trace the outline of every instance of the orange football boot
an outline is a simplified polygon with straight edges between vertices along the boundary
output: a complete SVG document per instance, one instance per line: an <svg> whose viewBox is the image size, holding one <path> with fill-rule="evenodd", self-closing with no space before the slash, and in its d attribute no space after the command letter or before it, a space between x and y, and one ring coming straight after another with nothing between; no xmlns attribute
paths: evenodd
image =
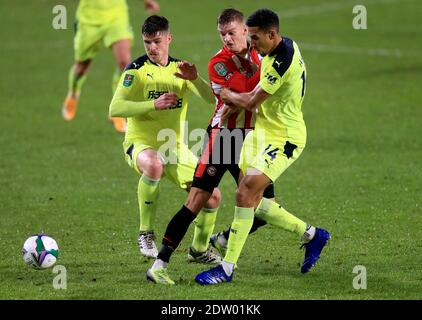
<svg viewBox="0 0 422 320"><path fill-rule="evenodd" d="M126 120L125 118L117 117L109 117L110 120L113 124L116 131L121 133L125 133L126 131L127 123L126 125Z"/></svg>
<svg viewBox="0 0 422 320"><path fill-rule="evenodd" d="M65 120L69 121L73 119L75 117L78 103L79 101L79 94L72 94L70 91L67 95L62 108L62 115Z"/></svg>

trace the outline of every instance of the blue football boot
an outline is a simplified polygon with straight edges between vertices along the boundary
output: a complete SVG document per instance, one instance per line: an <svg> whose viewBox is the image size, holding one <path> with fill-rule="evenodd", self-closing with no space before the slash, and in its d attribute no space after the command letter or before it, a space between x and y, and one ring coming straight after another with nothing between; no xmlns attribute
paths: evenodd
<svg viewBox="0 0 422 320"><path fill-rule="evenodd" d="M306 273L310 271L310 270L315 264L319 258L322 251L325 246L330 238L330 234L328 231L321 228L316 228L315 235L311 241L302 245L305 247L305 258L303 263L301 267L301 273Z"/></svg>
<svg viewBox="0 0 422 320"><path fill-rule="evenodd" d="M195 277L195 281L202 285L212 285L231 281L233 276L233 273L229 276L226 274L221 264L208 270L200 273Z"/></svg>

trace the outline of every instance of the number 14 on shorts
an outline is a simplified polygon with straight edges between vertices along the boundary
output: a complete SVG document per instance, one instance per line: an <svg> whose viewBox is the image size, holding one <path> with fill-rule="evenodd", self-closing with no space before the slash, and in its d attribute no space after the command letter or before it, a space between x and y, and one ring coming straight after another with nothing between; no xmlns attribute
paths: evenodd
<svg viewBox="0 0 422 320"><path fill-rule="evenodd" d="M271 157L271 161L272 161L276 158L277 154L277 153L279 150L279 148L275 148L271 149L272 144L269 144L262 153L262 155L266 154L270 156Z"/></svg>

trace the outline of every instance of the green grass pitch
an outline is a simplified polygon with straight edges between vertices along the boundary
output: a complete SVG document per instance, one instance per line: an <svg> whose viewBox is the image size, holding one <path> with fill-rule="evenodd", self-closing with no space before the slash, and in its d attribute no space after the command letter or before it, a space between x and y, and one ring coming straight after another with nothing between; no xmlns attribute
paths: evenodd
<svg viewBox="0 0 422 320"><path fill-rule="evenodd" d="M115 132L106 117L111 96L111 78L115 67L111 52L105 48L95 60L83 91L77 117L70 124L61 119L60 108L67 89L67 74L73 59L73 38L72 23L77 1L27 0L1 2L0 37L1 86L0 147L0 299L421 299L422 284L421 203L422 193L422 47L421 4L419 0L350 0L259 1L259 6L271 8L280 14L282 34L297 40L308 68L307 93L303 108L308 130L308 144L302 156L275 184L277 200L303 220L329 229L333 236L331 242L313 271L303 276L298 269L303 257L299 240L291 234L266 225L248 238L232 283L203 288L194 282L194 276L207 266L186 263L186 253L192 237L192 227L171 260L170 273L178 284L169 289L146 282L145 273L151 262L141 257L137 247L138 212L136 194L137 176L124 162L121 144L123 137ZM225 7L234 6L249 14L258 8L258 1L160 0L163 15L169 18L174 36L170 55L195 62L204 77L209 58L222 47L215 26L216 15ZM52 285L55 275L52 270L36 271L25 266L20 251L25 238L42 230L57 239L61 252L58 263L67 269L67 290L55 290ZM185 194L164 179L156 221L156 232L159 241L169 220L185 200ZM225 228L233 218L235 184L227 175L221 185L223 200L216 226L217 230ZM195 98L188 113L189 129L205 128L212 111ZM144 54L139 35L139 27L145 17L140 1L128 1L136 37L132 52L133 57ZM368 30L356 30L352 28L353 6L358 3L366 5L368 17ZM68 15L67 30L52 29L53 7L58 4L66 5ZM367 289L353 289L354 269L356 265L365 265L367 273Z"/></svg>

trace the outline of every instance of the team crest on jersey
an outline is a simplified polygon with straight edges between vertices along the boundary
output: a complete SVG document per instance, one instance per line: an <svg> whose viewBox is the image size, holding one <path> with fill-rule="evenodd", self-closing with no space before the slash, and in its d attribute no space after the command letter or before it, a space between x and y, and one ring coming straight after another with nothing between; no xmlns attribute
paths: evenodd
<svg viewBox="0 0 422 320"><path fill-rule="evenodd" d="M134 78L134 75L128 74L126 74L124 78L123 85L123 86L127 87L131 86L132 83Z"/></svg>
<svg viewBox="0 0 422 320"><path fill-rule="evenodd" d="M213 176L217 173L217 169L213 166L209 166L211 167L208 167L207 172L209 176Z"/></svg>
<svg viewBox="0 0 422 320"><path fill-rule="evenodd" d="M224 63L221 62L216 64L215 63L214 68L219 75L221 76L225 76L227 73L228 72L226 66L225 67Z"/></svg>

